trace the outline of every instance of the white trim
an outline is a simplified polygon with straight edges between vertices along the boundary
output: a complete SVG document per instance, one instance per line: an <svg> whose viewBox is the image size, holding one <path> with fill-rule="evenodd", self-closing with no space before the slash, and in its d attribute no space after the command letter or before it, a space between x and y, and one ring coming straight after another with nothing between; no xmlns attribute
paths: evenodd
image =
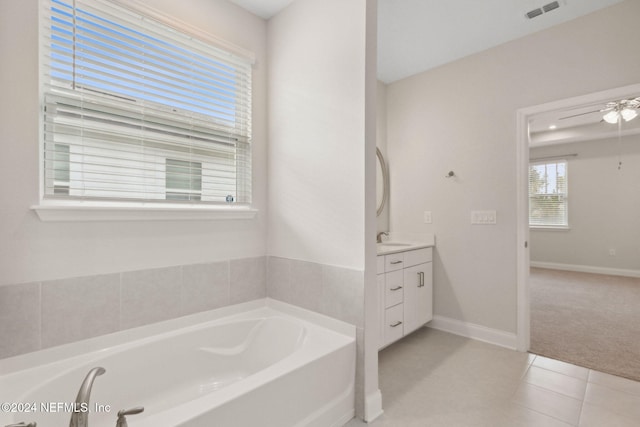
<svg viewBox="0 0 640 427"><path fill-rule="evenodd" d="M613 99L619 99L634 93L640 93L640 83L627 86L561 100L517 110L516 135L516 160L517 200L517 238L516 242L517 268L517 350L522 351L528 351L530 343L530 308L529 285L529 250L525 245L529 240L528 185L529 141L528 121L531 116L546 112L584 105L591 105L595 103L605 103Z"/></svg>
<svg viewBox="0 0 640 427"><path fill-rule="evenodd" d="M364 418L367 423L373 422L375 420L383 414L382 403L382 397L380 389L377 389L376 391L367 395L365 399Z"/></svg>
<svg viewBox="0 0 640 427"><path fill-rule="evenodd" d="M540 268L580 272L610 275L630 277L640 278L640 270L623 269L604 267L584 265L565 264L559 263L530 261L530 266Z"/></svg>
<svg viewBox="0 0 640 427"><path fill-rule="evenodd" d="M435 315L433 320L426 326L439 330L480 341L515 350L517 346L517 335L513 333L491 328L476 324L462 321L443 316Z"/></svg>
<svg viewBox="0 0 640 427"><path fill-rule="evenodd" d="M517 285L516 308L517 312L516 325L517 343L516 347L518 351L528 351L530 342L530 315L529 292L529 253L528 244L530 237L529 214L529 133L528 116L526 110L518 110L516 127L517 131L516 162L516 178L517 190L516 194L517 214L516 241L516 275Z"/></svg>
<svg viewBox="0 0 640 427"><path fill-rule="evenodd" d="M259 213L257 209L235 206L231 207L192 205L150 205L142 203L112 206L88 205L79 204L75 205L55 205L43 204L31 206L42 222L80 222L103 221L141 221L164 220L242 220L253 219Z"/></svg>
<svg viewBox="0 0 640 427"><path fill-rule="evenodd" d="M532 231L569 231L572 229L568 226L529 226L531 232Z"/></svg>

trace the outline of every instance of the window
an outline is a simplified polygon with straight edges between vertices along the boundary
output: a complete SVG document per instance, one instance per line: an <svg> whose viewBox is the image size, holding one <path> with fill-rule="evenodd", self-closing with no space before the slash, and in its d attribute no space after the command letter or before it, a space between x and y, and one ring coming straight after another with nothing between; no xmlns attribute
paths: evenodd
<svg viewBox="0 0 640 427"><path fill-rule="evenodd" d="M550 162L539 162L530 164L529 171L529 223L531 227L535 227L564 228L568 227L567 184L567 164L566 160L561 160Z"/></svg>
<svg viewBox="0 0 640 427"><path fill-rule="evenodd" d="M49 0L44 9L45 23L42 55L43 196L47 199L130 201L213 204L233 202L243 204L251 204L251 60L215 47L150 18L142 16L107 0Z"/></svg>
<svg viewBox="0 0 640 427"><path fill-rule="evenodd" d="M197 162L189 162L171 159L166 159L166 200L201 200L202 188L202 164Z"/></svg>

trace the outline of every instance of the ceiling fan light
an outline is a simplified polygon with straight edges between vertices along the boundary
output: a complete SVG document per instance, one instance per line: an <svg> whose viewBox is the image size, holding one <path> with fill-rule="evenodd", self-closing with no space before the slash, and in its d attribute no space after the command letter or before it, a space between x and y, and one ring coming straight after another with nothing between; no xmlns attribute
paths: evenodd
<svg viewBox="0 0 640 427"><path fill-rule="evenodd" d="M603 118L607 123L614 124L618 122L619 114L617 111L613 110L604 115Z"/></svg>
<svg viewBox="0 0 640 427"><path fill-rule="evenodd" d="M622 110L621 113L622 116L625 121L629 121L632 120L637 117L638 114L637 114L636 110L626 108Z"/></svg>

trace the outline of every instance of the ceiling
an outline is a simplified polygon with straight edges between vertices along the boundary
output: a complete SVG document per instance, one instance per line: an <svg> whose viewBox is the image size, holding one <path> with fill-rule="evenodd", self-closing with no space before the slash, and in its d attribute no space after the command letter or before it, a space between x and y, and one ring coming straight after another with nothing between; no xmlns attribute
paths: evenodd
<svg viewBox="0 0 640 427"><path fill-rule="evenodd" d="M558 7L531 19L527 18L526 13L549 4L554 0L378 0L378 79L386 83L390 83L551 27L618 3L624 0L557 0ZM617 134L617 126L608 124L602 121L603 104L582 106L538 115L530 121L531 146L546 145L612 137ZM249 11L268 20L296 0L229 0ZM623 133L640 133L640 119L624 124ZM553 130L548 129L553 123L557 128ZM577 117L565 118L572 115Z"/></svg>
<svg viewBox="0 0 640 427"><path fill-rule="evenodd" d="M628 122L622 121L620 128L615 124L606 123L603 119L603 115L608 112L606 102L595 103L560 109L538 114L532 117L529 122L530 140L530 146L534 147L592 140L598 140L617 137L618 136L635 135L640 133L640 117ZM639 97L640 93L629 93L622 99L633 99ZM614 101L620 99L612 99L608 101Z"/></svg>
<svg viewBox="0 0 640 427"><path fill-rule="evenodd" d="M524 14L550 3L554 0L378 0L378 78L385 83L390 83L547 28L576 18L622 1L618 0L557 0L560 7L529 20ZM269 19L295 0L230 0L264 19Z"/></svg>

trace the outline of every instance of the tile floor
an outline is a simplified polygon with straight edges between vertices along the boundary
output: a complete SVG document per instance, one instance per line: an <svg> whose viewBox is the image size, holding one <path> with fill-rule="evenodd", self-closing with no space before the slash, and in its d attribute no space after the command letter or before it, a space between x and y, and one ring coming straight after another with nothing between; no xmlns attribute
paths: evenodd
<svg viewBox="0 0 640 427"><path fill-rule="evenodd" d="M345 427L369 426L374 427L423 427L485 426L490 427L548 426L621 427L640 425L640 383L539 356L513 351L428 328L423 328L380 352L380 387L383 397L384 414L380 418L369 424L353 419Z"/></svg>

